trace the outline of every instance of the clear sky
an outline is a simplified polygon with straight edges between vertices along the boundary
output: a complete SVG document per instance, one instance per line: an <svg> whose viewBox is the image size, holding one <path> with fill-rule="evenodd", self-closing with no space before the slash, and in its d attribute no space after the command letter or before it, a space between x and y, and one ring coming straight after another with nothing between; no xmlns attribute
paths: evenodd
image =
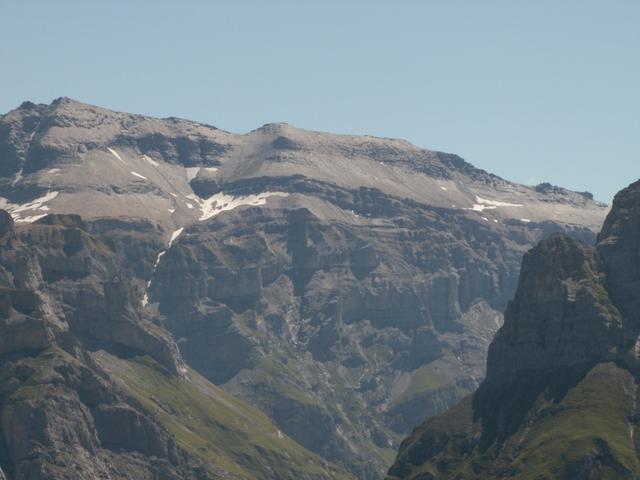
<svg viewBox="0 0 640 480"><path fill-rule="evenodd" d="M387 0L280 0L174 1L0 0L0 112L8 111L27 99L47 103L61 95L127 112L190 118L241 134L268 122L283 121L306 129L404 138L424 147L457 153L477 166L512 180L530 184L544 181L594 193L597 198L609 202L614 192L640 177L640 0Z"/></svg>

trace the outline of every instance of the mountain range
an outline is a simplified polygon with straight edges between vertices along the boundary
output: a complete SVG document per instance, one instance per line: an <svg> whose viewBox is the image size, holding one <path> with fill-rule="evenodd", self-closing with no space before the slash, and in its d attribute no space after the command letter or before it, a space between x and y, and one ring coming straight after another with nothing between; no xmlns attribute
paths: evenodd
<svg viewBox="0 0 640 480"><path fill-rule="evenodd" d="M0 294L1 416L0 466L9 479L63 479L73 470L77 478L357 478L380 479L394 459L401 440L417 425L472 393L484 379L488 345L502 324L502 312L515 294L504 324L489 353L487 378L474 398L487 391L485 405L493 403L492 377L508 378L529 358L538 358L532 343L523 358L513 346L521 330L508 327L535 299L522 290L530 271L525 255L523 276L518 284L522 256L545 237L553 238L535 251L576 248L595 273L601 263L586 245L592 243L609 209L586 192L574 192L547 183L532 187L512 183L469 164L456 155L418 148L403 140L311 132L283 124L269 124L246 134L234 134L206 125L175 118L159 119L117 112L60 97L49 105L26 103L0 117ZM414 475L414 463L404 461L418 433L413 432L392 468L395 476ZM432 457L422 454L419 468ZM542 342L552 346L551 333Z"/></svg>

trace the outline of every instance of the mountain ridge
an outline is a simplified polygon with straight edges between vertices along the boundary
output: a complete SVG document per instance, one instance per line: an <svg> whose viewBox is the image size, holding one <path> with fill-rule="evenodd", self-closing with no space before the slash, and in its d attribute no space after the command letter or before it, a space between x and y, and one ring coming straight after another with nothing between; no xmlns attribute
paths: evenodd
<svg viewBox="0 0 640 480"><path fill-rule="evenodd" d="M392 460L399 440L413 427L475 389L483 377L487 344L502 322L502 311L515 291L522 255L540 239L559 231L592 243L608 208L583 195L565 190L540 191L510 182L471 166L459 157L412 146L405 141L310 132L277 123L239 136L186 120L163 120L112 111L63 99L54 104L55 116L46 105L11 111L0 118L0 208L6 208L20 228L53 221L52 215L79 215L88 234L109 246L121 267L132 314L129 328L160 332L172 342L186 365L227 391L265 412L283 433L307 449L365 479L380 478ZM112 326L105 325L103 336L117 338ZM45 295L50 287L45 282L38 287ZM65 325L65 315L55 321Z"/></svg>
<svg viewBox="0 0 640 480"><path fill-rule="evenodd" d="M329 133L301 129L284 122L268 123L249 132L242 134L235 134L211 125L174 117L159 118L136 114L126 114L87 104L74 100L68 97L60 97L49 105L28 103L30 107L24 109L25 101L18 109L5 113L3 117L25 111L36 110L43 115L49 114L47 122L53 122L55 127L55 120L49 119L52 113L58 113L57 117L68 121L73 120L73 115L67 119L69 112L79 112L89 115L99 115L105 118L115 120L122 116L121 121L125 122L124 128L126 129L126 123L136 120L153 124L182 124L211 131L221 135L221 138L242 137L249 137L256 133L277 134L276 141L281 139L290 140L285 137L281 137L281 133L299 134L320 137L324 136L336 139L352 140L367 139L389 145L408 148L414 152L421 152L442 157L446 165L463 171L476 173L480 176L501 182L506 182L502 178L474 166L455 154L434 151L416 146L406 140L386 137L352 135ZM118 136L116 131L111 131L112 140L119 141L125 140ZM537 187L519 185L524 189L535 192ZM94 125L90 128L100 127L104 122ZM565 193L573 193L568 190L560 188ZM81 115L75 120L83 120ZM283 145L284 149L287 150L287 145ZM222 144L217 146L223 148Z"/></svg>

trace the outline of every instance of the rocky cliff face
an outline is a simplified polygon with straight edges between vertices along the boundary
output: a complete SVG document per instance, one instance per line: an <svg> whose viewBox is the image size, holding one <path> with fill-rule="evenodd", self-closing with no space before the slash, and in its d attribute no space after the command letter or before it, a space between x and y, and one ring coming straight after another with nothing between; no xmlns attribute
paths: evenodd
<svg viewBox="0 0 640 480"><path fill-rule="evenodd" d="M8 479L161 479L268 478L277 471L279 478L328 479L347 475L288 440L270 421L232 397L220 398L221 392L186 367L171 336L153 316L141 309L128 284L123 260L108 244L86 232L86 225L76 215L49 215L27 226L16 226L7 211L0 210L0 453L0 469ZM153 390L139 390L153 374ZM204 426L191 426L180 408L188 410L191 421ZM240 437L244 451L229 446ZM215 454L198 445L197 440L216 449ZM218 429L225 432L227 443L220 442ZM180 403L177 394L187 399Z"/></svg>
<svg viewBox="0 0 640 480"><path fill-rule="evenodd" d="M607 209L587 195L544 184L535 189L515 184L475 168L455 155L421 149L400 140L334 135L300 130L285 124L271 124L241 136L185 120L152 118L115 112L61 98L48 105L25 104L0 118L0 203L17 225L31 225L28 235L44 235L42 244L55 241L65 255L92 238L106 250L100 259L85 258L81 248L72 261L61 254L45 260L35 269L47 293L46 309L56 313L63 328L80 341L119 359L131 351L146 355L175 376L189 367L266 412L282 432L329 461L341 464L361 478L380 478L393 455L399 439L414 426L475 389L484 376L487 345L502 322L502 311L515 292L522 254L542 238L559 231L592 243ZM75 279L97 279L75 286Z"/></svg>
<svg viewBox="0 0 640 480"><path fill-rule="evenodd" d="M640 460L637 435L638 411L637 397L639 324L638 239L640 216L640 182L636 182L617 195L594 248L563 235L555 235L541 243L525 255L517 292L506 311L504 325L498 332L489 349L486 378L475 394L444 414L428 421L403 442L399 455L389 473L391 478L425 479L436 478L564 478L568 479L635 478L640 474Z"/></svg>

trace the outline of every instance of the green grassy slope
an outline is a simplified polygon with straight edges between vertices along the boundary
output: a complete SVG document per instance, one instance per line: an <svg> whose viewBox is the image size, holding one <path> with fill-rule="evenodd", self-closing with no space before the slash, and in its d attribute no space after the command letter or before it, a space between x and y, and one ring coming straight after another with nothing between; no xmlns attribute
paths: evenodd
<svg viewBox="0 0 640 480"><path fill-rule="evenodd" d="M527 412L518 430L501 443L496 441L485 449L480 446L481 424L474 420L470 397L446 413L427 422L408 439L403 446L401 455L390 473L390 478L430 480L462 480L481 479L486 480L510 478L521 480L538 480L564 478L625 479L640 478L640 464L637 451L636 381L627 370L612 363L596 365L581 381L567 391L561 398L551 399L546 393L542 393ZM588 476L580 475L588 471Z"/></svg>
<svg viewBox="0 0 640 480"><path fill-rule="evenodd" d="M203 459L206 463L222 468L238 479L353 479L353 477L305 449L282 433L266 415L220 389L190 369L183 378L171 375L147 356L123 360L100 351L96 357L101 366L111 372L123 388L137 398L150 412L156 416L184 449Z"/></svg>

